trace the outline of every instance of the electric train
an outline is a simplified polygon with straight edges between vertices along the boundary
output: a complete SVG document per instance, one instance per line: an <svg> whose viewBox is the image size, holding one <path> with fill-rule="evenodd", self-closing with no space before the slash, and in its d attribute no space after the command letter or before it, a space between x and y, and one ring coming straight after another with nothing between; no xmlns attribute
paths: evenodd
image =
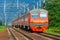
<svg viewBox="0 0 60 40"><path fill-rule="evenodd" d="M34 32L45 32L48 27L48 11L44 9L34 9L30 10L27 14L23 15L12 22L12 25L16 27L17 28L22 28L26 30L30 30Z"/></svg>

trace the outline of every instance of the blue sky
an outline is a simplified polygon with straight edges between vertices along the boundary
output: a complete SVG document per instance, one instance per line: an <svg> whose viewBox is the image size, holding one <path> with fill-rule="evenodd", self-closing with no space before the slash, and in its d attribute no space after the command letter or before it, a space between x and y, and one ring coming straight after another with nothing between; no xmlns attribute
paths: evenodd
<svg viewBox="0 0 60 40"><path fill-rule="evenodd" d="M27 4L25 5L29 4L29 5L25 7L26 12L25 10L26 13L27 11L27 7L29 7L31 11L31 9L33 9L34 4L36 9L37 5L37 1L39 5L38 7L40 8L41 7L40 3L41 5L41 0L18 0L18 6L19 6L17 10L17 0L6 0L6 8L5 13L6 13L8 22L11 22L18 17L17 15L17 11L21 17L22 13L22 12L24 8L19 4L23 4L23 5ZM2 19L3 23L5 22L4 9L4 2L5 0L0 0L0 19ZM12 6L12 7L11 8L11 6ZM20 9L21 8L23 9ZM19 10L20 10L20 11L19 12Z"/></svg>

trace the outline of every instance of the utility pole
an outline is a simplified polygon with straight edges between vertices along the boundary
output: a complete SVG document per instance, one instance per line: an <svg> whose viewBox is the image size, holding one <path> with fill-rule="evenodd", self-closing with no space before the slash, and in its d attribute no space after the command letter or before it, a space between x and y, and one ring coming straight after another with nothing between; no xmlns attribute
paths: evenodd
<svg viewBox="0 0 60 40"><path fill-rule="evenodd" d="M18 5L18 0L17 1L17 10L19 6Z"/></svg>
<svg viewBox="0 0 60 40"><path fill-rule="evenodd" d="M7 24L6 18L7 20L6 15L6 11L5 13L6 9L6 0L4 2L4 9L5 21L5 27Z"/></svg>
<svg viewBox="0 0 60 40"><path fill-rule="evenodd" d="M34 4L34 8L35 10L35 6Z"/></svg>
<svg viewBox="0 0 60 40"><path fill-rule="evenodd" d="M46 6L46 0L43 0L43 8L47 7Z"/></svg>
<svg viewBox="0 0 60 40"><path fill-rule="evenodd" d="M39 7L42 8L42 0L39 0Z"/></svg>
<svg viewBox="0 0 60 40"><path fill-rule="evenodd" d="M24 6L24 14L25 12L25 4Z"/></svg>
<svg viewBox="0 0 60 40"><path fill-rule="evenodd" d="M38 1L37 3L37 10L38 8Z"/></svg>
<svg viewBox="0 0 60 40"><path fill-rule="evenodd" d="M35 9L35 5L33 5L33 9ZM33 2L33 4L35 4L35 0Z"/></svg>
<svg viewBox="0 0 60 40"><path fill-rule="evenodd" d="M19 7L18 4L18 0L17 1L16 5L17 3L17 13L19 19L18 7Z"/></svg>
<svg viewBox="0 0 60 40"><path fill-rule="evenodd" d="M27 7L28 13L29 11L29 7Z"/></svg>
<svg viewBox="0 0 60 40"><path fill-rule="evenodd" d="M23 13L24 15L25 11L26 4L22 4L21 6L23 7Z"/></svg>
<svg viewBox="0 0 60 40"><path fill-rule="evenodd" d="M19 5L18 0L17 1L17 12L18 20L18 24L16 25L19 25L19 13L18 8L19 10L19 6L18 3Z"/></svg>

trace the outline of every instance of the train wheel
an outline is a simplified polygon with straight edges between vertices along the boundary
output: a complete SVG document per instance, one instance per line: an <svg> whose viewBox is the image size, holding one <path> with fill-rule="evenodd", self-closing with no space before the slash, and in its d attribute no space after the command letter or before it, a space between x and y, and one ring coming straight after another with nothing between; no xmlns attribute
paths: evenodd
<svg viewBox="0 0 60 40"><path fill-rule="evenodd" d="M28 30L32 33L34 32L30 29Z"/></svg>
<svg viewBox="0 0 60 40"><path fill-rule="evenodd" d="M21 29L21 24L20 27Z"/></svg>
<svg viewBox="0 0 60 40"><path fill-rule="evenodd" d="M21 24L20 27L21 29Z"/></svg>
<svg viewBox="0 0 60 40"><path fill-rule="evenodd" d="M24 28L25 30L25 26L24 24Z"/></svg>
<svg viewBox="0 0 60 40"><path fill-rule="evenodd" d="M19 27L20 29L20 24Z"/></svg>
<svg viewBox="0 0 60 40"><path fill-rule="evenodd" d="M15 28L15 25L12 27Z"/></svg>
<svg viewBox="0 0 60 40"><path fill-rule="evenodd" d="M23 29L23 25L21 25L21 29Z"/></svg>
<svg viewBox="0 0 60 40"><path fill-rule="evenodd" d="M16 24L15 27L16 29Z"/></svg>
<svg viewBox="0 0 60 40"><path fill-rule="evenodd" d="M29 26L29 31L32 33L33 32Z"/></svg>
<svg viewBox="0 0 60 40"><path fill-rule="evenodd" d="M27 30L29 30L30 29L28 25Z"/></svg>
<svg viewBox="0 0 60 40"><path fill-rule="evenodd" d="M27 26L25 26L25 30L27 30Z"/></svg>
<svg viewBox="0 0 60 40"><path fill-rule="evenodd" d="M34 32L34 30L33 32L30 26L29 25L29 30L32 34Z"/></svg>

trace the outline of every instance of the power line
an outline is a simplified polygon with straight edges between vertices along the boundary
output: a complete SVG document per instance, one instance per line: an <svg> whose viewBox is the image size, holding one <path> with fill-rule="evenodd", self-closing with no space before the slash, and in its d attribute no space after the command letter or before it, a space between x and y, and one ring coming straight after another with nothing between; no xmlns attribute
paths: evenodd
<svg viewBox="0 0 60 40"><path fill-rule="evenodd" d="M4 9L5 21L5 27L6 25L6 21L7 23L6 18L6 11L5 13L6 9L6 0L4 2Z"/></svg>

